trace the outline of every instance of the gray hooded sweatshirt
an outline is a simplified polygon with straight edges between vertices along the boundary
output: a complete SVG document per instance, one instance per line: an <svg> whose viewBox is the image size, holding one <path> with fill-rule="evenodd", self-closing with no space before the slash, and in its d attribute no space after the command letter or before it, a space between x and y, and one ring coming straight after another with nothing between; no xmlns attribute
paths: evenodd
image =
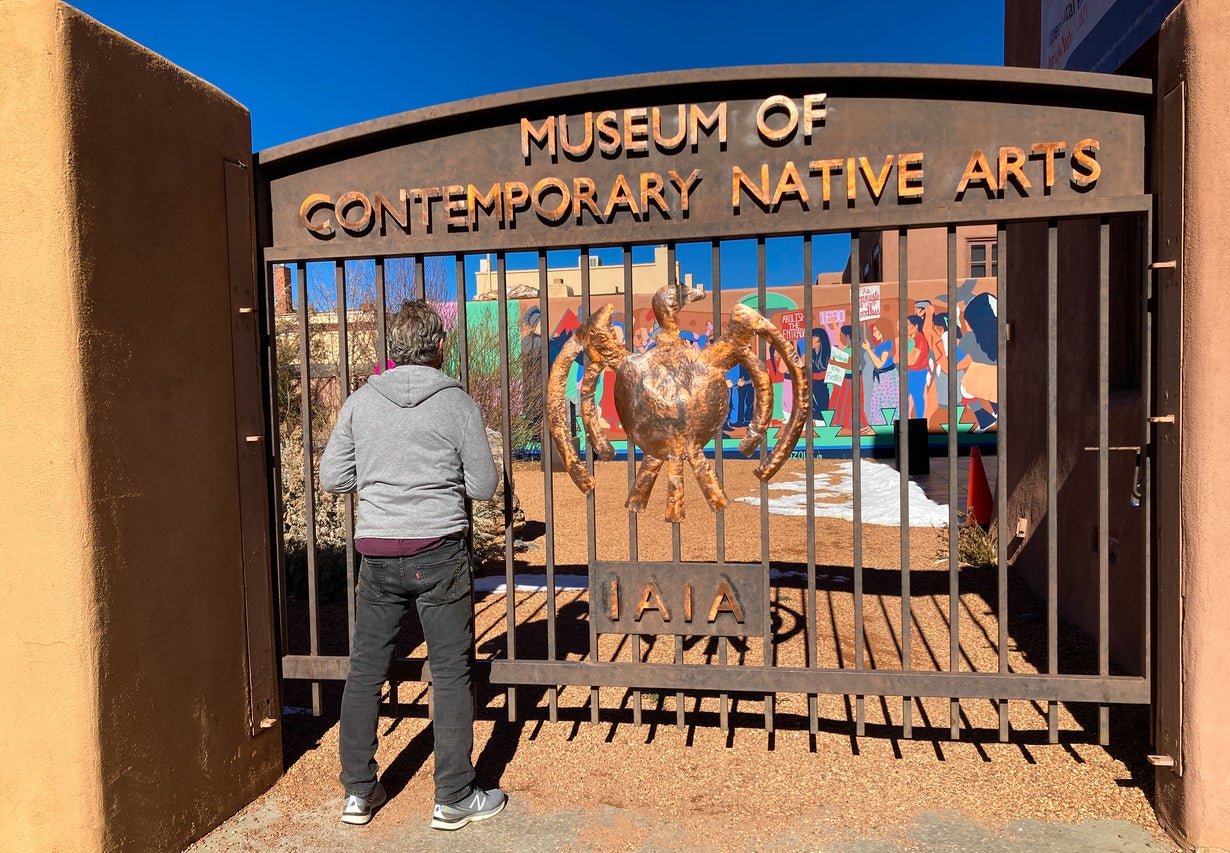
<svg viewBox="0 0 1230 853"><path fill-rule="evenodd" d="M454 380L435 368L421 365L404 365L374 376L344 402L320 463L321 487L335 493L359 492L359 504L355 538L426 539L464 532L468 525L464 499L487 500L493 496L498 477L479 407Z"/></svg>

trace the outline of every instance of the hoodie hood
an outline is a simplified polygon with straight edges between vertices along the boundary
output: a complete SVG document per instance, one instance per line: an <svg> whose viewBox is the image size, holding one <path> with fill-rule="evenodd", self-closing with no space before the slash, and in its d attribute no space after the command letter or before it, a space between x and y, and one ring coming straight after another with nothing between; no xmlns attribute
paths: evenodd
<svg viewBox="0 0 1230 853"><path fill-rule="evenodd" d="M403 365L369 378L367 384L387 399L404 408L417 406L443 389L462 387L457 381L435 368L422 365Z"/></svg>

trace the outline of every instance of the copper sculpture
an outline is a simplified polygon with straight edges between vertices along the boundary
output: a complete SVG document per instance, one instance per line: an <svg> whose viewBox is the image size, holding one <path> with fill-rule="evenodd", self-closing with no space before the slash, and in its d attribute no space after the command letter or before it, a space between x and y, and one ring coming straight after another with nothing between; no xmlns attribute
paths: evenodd
<svg viewBox="0 0 1230 853"><path fill-rule="evenodd" d="M668 486L666 520L675 524L683 520L683 463L689 461L700 487L714 511L725 509L728 500L702 448L719 433L730 409L725 373L739 363L750 373L755 393L755 409L739 450L748 457L766 436L773 408L773 386L766 366L750 347L758 334L775 348L790 373L794 397L791 416L764 462L753 471L760 480L768 480L778 471L795 446L810 411L808 389L797 353L768 319L746 305L736 304L731 310L725 335L701 350L680 338L677 320L682 304L704 298L704 290L666 286L654 293L652 308L660 328L654 347L642 353L629 353L617 336L611 318L615 306L608 304L586 319L562 348L550 371L547 396L549 431L573 481L586 494L594 488L593 479L580 459L567 428L566 381L571 364L582 351L589 357L580 385L580 417L592 447L604 461L614 457L614 448L600 426L594 398L597 380L604 369L615 373L614 401L623 429L644 454L625 506L634 511L643 510L662 467L667 466Z"/></svg>

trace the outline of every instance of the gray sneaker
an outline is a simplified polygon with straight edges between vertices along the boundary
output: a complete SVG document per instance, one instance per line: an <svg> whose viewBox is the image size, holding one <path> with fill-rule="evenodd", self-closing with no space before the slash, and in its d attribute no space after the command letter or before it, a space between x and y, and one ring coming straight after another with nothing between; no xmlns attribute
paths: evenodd
<svg viewBox="0 0 1230 853"><path fill-rule="evenodd" d="M487 790L474 787L469 795L460 801L449 805L435 804L431 828L449 831L461 829L472 821L477 821L496 816L507 804L507 796L498 788Z"/></svg>
<svg viewBox="0 0 1230 853"><path fill-rule="evenodd" d="M386 802L387 795L382 783L378 782L367 796L355 794L346 794L341 820L345 823L355 825L363 825L369 823L375 811Z"/></svg>

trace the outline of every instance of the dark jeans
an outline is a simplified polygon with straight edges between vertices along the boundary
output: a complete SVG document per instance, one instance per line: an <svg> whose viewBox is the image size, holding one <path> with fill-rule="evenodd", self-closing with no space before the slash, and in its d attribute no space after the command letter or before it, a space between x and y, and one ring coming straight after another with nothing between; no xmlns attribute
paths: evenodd
<svg viewBox="0 0 1230 853"><path fill-rule="evenodd" d="M435 802L453 804L469 794L476 773L471 761L474 710L471 681L473 630L470 559L464 539L449 539L433 550L410 557L366 557L362 559L356 598L355 626L348 675L341 709L340 732L341 783L348 793L367 795L375 785L379 768L376 762L378 711L381 688L387 676L401 619L412 600L416 605L427 645L433 688L433 712Z"/></svg>

